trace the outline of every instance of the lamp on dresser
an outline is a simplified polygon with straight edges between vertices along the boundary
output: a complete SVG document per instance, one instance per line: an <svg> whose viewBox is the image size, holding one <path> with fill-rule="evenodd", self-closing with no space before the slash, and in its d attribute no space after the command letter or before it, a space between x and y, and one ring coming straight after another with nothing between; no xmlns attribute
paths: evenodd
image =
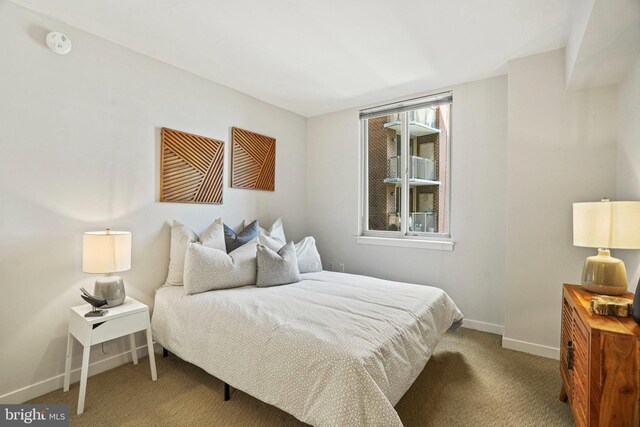
<svg viewBox="0 0 640 427"><path fill-rule="evenodd" d="M101 273L106 275L97 278L94 289L94 297L107 301L107 307L114 307L122 304L126 296L122 277L112 274L117 272L128 271L131 267L131 233L124 231L113 231L108 229L104 231L85 232L83 236L83 273Z"/></svg>
<svg viewBox="0 0 640 427"><path fill-rule="evenodd" d="M581 282L583 287L592 292L608 295L621 295L627 291L627 279L625 266L622 260L610 256L610 249L640 249L640 202L634 201L610 201L604 198L601 202L573 203L573 242L575 246L598 248L598 255L588 257L585 261Z"/></svg>

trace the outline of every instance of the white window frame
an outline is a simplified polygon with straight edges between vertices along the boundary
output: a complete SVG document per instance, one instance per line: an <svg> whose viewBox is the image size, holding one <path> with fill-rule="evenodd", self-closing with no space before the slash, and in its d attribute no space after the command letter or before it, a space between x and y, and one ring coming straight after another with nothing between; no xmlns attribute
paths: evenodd
<svg viewBox="0 0 640 427"><path fill-rule="evenodd" d="M451 143L453 136L453 97L452 92L445 92L366 109L360 112L360 152L359 172L360 180L358 235L355 240L361 244L446 250L453 250L454 244L451 233L452 228L451 215ZM400 231L368 230L369 210L368 196L369 192L368 185L369 181L368 170L368 119L373 117L362 117L363 112L375 114L380 111L379 115L391 114L391 110L400 109L404 111L394 111L401 114L401 135L409 135L409 122L408 117L409 111L421 108L425 104L430 103L434 105L444 98L449 105L449 129L447 141L447 160L445 165L445 173L447 185L446 193L448 210L447 214L448 233L419 232L408 231L409 203L409 174L407 150L409 146L409 138L402 138L401 151L402 190Z"/></svg>

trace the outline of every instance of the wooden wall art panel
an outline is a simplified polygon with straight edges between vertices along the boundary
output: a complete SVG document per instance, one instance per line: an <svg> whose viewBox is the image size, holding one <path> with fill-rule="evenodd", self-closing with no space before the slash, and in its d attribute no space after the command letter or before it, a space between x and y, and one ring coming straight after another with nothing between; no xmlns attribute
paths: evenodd
<svg viewBox="0 0 640 427"><path fill-rule="evenodd" d="M238 128L233 127L232 130L232 161L231 186L235 188L251 189L275 191L275 167L276 139Z"/></svg>
<svg viewBox="0 0 640 427"><path fill-rule="evenodd" d="M160 201L165 202L215 204L222 204L223 186L223 174L224 142L167 128L161 128L161 146Z"/></svg>

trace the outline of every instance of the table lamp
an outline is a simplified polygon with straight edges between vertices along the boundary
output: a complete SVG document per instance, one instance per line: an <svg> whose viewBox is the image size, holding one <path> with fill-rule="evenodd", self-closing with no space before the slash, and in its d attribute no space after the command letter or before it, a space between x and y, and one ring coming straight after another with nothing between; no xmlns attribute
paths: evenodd
<svg viewBox="0 0 640 427"><path fill-rule="evenodd" d="M621 295L627 291L627 279L625 267L622 260L611 257L609 249L640 249L640 202L634 201L622 201L612 202L604 198L601 202L573 203L573 242L574 246L598 248L598 255L588 257L585 262L582 274L582 285L591 292L608 295Z"/></svg>
<svg viewBox="0 0 640 427"><path fill-rule="evenodd" d="M104 231L85 232L83 236L83 273L102 273L106 275L97 278L94 289L94 296L99 299L107 300L107 307L114 307L123 303L126 296L122 277L112 274L117 272L128 271L131 267L131 233L123 231L112 231L108 229Z"/></svg>

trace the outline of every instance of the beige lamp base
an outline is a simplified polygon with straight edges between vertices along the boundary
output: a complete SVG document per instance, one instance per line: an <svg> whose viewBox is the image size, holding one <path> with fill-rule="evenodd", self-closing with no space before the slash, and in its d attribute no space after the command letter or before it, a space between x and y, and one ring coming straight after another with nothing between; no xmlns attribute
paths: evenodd
<svg viewBox="0 0 640 427"><path fill-rule="evenodd" d="M606 295L610 295L615 296L624 294L627 290L627 287L617 287L606 285L600 285L586 282L588 283L582 283L583 287L589 291L597 294Z"/></svg>
<svg viewBox="0 0 640 427"><path fill-rule="evenodd" d="M627 291L627 279L625 267L623 261L619 259L611 257L609 249L598 249L598 255L586 258L582 274L582 284L585 289L595 293L607 295L621 295Z"/></svg>

